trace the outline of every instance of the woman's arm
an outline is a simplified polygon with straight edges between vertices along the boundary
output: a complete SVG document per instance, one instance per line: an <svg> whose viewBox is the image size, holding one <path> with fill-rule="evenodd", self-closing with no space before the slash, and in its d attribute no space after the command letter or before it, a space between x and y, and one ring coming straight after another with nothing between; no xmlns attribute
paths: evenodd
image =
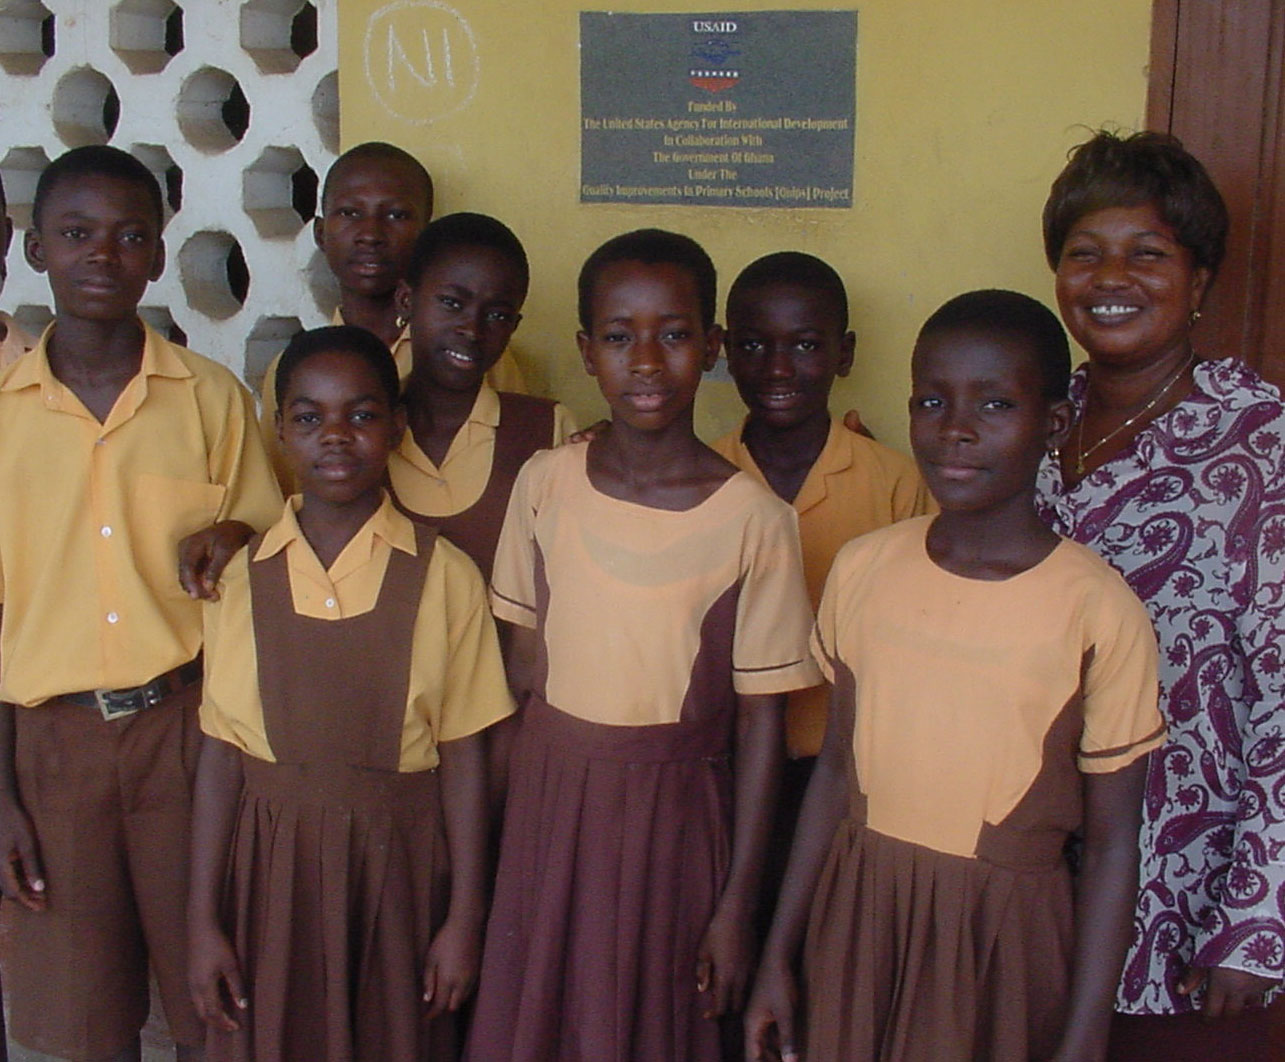
<svg viewBox="0 0 1285 1062"><path fill-rule="evenodd" d="M432 940L426 957L424 979L424 1001L431 1005L430 1015L458 1010L471 994L478 976L486 906L488 819L486 805L485 734L479 733L442 743L439 747L442 802L451 871L451 895L446 919Z"/></svg>
<svg viewBox="0 0 1285 1062"><path fill-rule="evenodd" d="M247 1001L236 956L219 920L220 899L243 781L242 753L232 745L203 734L198 764L194 798L191 844L191 876L188 909L189 943L189 986L198 1015L210 1025L233 1032L240 1024L226 1004L230 1001L238 1010L245 1010Z"/></svg>
<svg viewBox="0 0 1285 1062"><path fill-rule="evenodd" d="M699 990L710 994L705 1016L713 1017L741 1009L753 964L753 928L770 828L774 818L784 750L784 694L742 695L737 695L737 729L734 756L734 812L732 858L727 882L698 951L697 981Z"/></svg>
<svg viewBox="0 0 1285 1062"><path fill-rule="evenodd" d="M775 1048L787 1062L797 1057L795 1019L797 995L794 979L794 965L801 948L814 892L837 830L850 805L845 763L851 735L835 724L836 713L832 705L821 750L803 802L783 884L746 1013L746 1058L754 1062L771 1057L766 1053L773 1041L772 1028L776 1027Z"/></svg>
<svg viewBox="0 0 1285 1062"><path fill-rule="evenodd" d="M1116 772L1083 775L1085 817L1083 859L1075 896L1075 938L1070 995L1065 1029L1055 1060L1062 1062L1086 1062L1105 1058L1107 1039L1116 992L1129 943L1138 886L1138 836L1148 756L1144 756Z"/></svg>

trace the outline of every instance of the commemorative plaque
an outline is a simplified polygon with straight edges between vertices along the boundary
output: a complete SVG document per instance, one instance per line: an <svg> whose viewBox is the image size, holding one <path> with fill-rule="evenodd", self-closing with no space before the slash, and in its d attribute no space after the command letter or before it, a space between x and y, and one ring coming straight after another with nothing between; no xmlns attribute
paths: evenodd
<svg viewBox="0 0 1285 1062"><path fill-rule="evenodd" d="M581 202L785 208L844 208L852 206L857 20L855 11L760 11L711 15L581 12Z"/></svg>

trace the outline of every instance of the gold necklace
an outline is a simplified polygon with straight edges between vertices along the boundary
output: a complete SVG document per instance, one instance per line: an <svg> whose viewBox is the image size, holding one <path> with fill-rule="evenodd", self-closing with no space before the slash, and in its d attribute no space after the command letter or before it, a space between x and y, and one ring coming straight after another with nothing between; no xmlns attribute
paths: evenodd
<svg viewBox="0 0 1285 1062"><path fill-rule="evenodd" d="M1182 365L1152 396L1139 410L1086 449L1083 438L1083 428L1087 413L1089 391L1086 385L1085 402L1077 426L1077 455L1075 467L1076 477L1083 477L1085 473L1085 461L1097 450L1131 426L1152 409L1169 391L1194 363L1195 355L1194 350Z"/></svg>

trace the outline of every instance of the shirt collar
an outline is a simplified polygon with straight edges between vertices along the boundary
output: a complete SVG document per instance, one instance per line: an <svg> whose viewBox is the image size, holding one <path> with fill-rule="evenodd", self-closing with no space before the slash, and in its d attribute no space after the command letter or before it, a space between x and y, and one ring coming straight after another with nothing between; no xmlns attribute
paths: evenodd
<svg viewBox="0 0 1285 1062"><path fill-rule="evenodd" d="M32 356L21 359L0 385L0 390L15 391L34 386L47 390L64 386L53 374L48 361L48 344L56 325L56 319L43 332L32 351ZM144 345L139 375L184 378L192 376L192 372L177 353L177 348L140 319L144 332Z"/></svg>
<svg viewBox="0 0 1285 1062"><path fill-rule="evenodd" d="M847 437L848 429L839 421L831 416L829 431L822 450L805 477L792 504L797 513L802 513L824 500L827 493L826 477L846 471L852 464L851 440ZM749 418L745 418L734 437L735 465L752 473L755 477L765 484L767 480L743 439L744 428Z"/></svg>
<svg viewBox="0 0 1285 1062"><path fill-rule="evenodd" d="M384 492L380 506L349 543L344 552L358 542L362 557L368 556L373 550L376 539L382 540L392 547L412 556L417 554L415 529L413 523L393 505L388 493ZM257 561L270 557L297 542L306 546L306 540L298 523L297 514L303 503L302 494L295 494L286 501L282 517L265 533L253 559Z"/></svg>

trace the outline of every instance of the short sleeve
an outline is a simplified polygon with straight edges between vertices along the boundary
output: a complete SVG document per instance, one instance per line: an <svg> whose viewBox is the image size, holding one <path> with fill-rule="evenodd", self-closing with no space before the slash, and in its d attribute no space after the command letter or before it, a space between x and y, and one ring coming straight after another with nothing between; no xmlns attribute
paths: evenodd
<svg viewBox="0 0 1285 1062"><path fill-rule="evenodd" d="M259 432L252 397L240 383L234 381L232 394L228 399L223 428L209 455L211 481L225 486L226 490L218 519L241 521L258 530L266 528L280 515L281 494Z"/></svg>
<svg viewBox="0 0 1285 1062"><path fill-rule="evenodd" d="M440 709L433 728L437 742L454 740L480 731L512 713L514 709L507 683L494 623L487 607L486 594L481 576L473 562L440 537L435 546L432 563L444 565L447 643Z"/></svg>
<svg viewBox="0 0 1285 1062"><path fill-rule="evenodd" d="M747 520L742 553L742 573L733 646L733 685L738 694L776 694L816 686L821 679L807 646L813 620L804 577L795 513L772 497L773 506Z"/></svg>
<svg viewBox="0 0 1285 1062"><path fill-rule="evenodd" d="M533 461L528 461L519 472L512 490L498 543L493 567L490 594L492 613L498 619L533 629L536 625L535 560L535 528L536 508L534 496Z"/></svg>
<svg viewBox="0 0 1285 1062"><path fill-rule="evenodd" d="M1114 571L1107 571L1092 622L1092 653L1084 679L1084 727L1080 744L1079 767L1084 773L1110 773L1129 765L1140 756L1163 743L1167 732L1158 708L1157 647L1152 625L1142 604Z"/></svg>
<svg viewBox="0 0 1285 1062"><path fill-rule="evenodd" d="M257 654L253 630L249 583L249 549L242 549L230 561L220 581L218 600L202 602L204 677L199 719L202 732L226 742L259 759L271 762L274 757L267 738L258 686Z"/></svg>
<svg viewBox="0 0 1285 1062"><path fill-rule="evenodd" d="M282 493L286 495L294 493L294 474L287 460L277 434L276 422L277 404L275 390L277 368L282 356L278 353L269 364L261 383L258 425L261 440Z"/></svg>

